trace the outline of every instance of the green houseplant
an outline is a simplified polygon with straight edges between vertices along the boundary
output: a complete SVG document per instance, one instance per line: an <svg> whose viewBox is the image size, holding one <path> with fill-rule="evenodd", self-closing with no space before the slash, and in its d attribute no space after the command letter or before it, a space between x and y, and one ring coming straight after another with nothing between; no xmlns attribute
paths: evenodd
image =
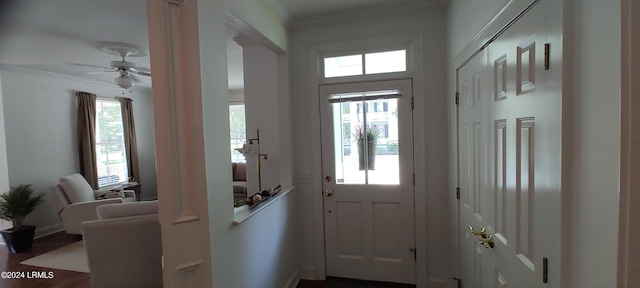
<svg viewBox="0 0 640 288"><path fill-rule="evenodd" d="M364 163L365 155L365 144L366 142L367 159L366 170L375 170L375 160L376 152L375 154L378 138L382 132L381 127L377 127L365 126L357 125L353 134L355 140L357 144L358 153L359 157L359 170L365 170L365 161Z"/></svg>
<svg viewBox="0 0 640 288"><path fill-rule="evenodd" d="M0 218L13 222L13 228L0 231L5 242L9 250L14 253L18 253L26 250L30 250L33 242L33 238L35 231L35 226L26 226L22 224L25 217L35 210L38 205L42 203L45 194L41 193L37 195L32 195L34 191L30 184L23 184L15 187L11 187L9 191L0 196Z"/></svg>

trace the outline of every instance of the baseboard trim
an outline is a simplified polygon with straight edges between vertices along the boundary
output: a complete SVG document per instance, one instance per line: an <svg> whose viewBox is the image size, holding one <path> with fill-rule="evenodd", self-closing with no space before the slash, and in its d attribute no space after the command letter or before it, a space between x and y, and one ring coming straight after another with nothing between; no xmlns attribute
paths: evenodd
<svg viewBox="0 0 640 288"><path fill-rule="evenodd" d="M300 279L309 280L317 280L315 267L304 266L299 268L299 273Z"/></svg>
<svg viewBox="0 0 640 288"><path fill-rule="evenodd" d="M34 237L35 239L50 235L64 230L62 224L58 224L46 227L40 229L36 228L36 231Z"/></svg>
<svg viewBox="0 0 640 288"><path fill-rule="evenodd" d="M287 282L287 283L285 286L285 288L296 288L300 280L299 274L299 270L295 270Z"/></svg>

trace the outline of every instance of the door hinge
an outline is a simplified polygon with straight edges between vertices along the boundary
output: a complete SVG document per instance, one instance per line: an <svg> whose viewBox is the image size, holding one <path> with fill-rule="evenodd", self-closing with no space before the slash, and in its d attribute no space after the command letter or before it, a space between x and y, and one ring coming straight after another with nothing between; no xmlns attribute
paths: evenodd
<svg viewBox="0 0 640 288"><path fill-rule="evenodd" d="M456 187L456 199L460 199L460 188L458 187Z"/></svg>
<svg viewBox="0 0 640 288"><path fill-rule="evenodd" d="M410 250L413 254L414 256L414 260L417 261L417 249L415 248L410 248Z"/></svg>
<svg viewBox="0 0 640 288"><path fill-rule="evenodd" d="M550 43L545 43L544 46L544 70L549 70L550 68Z"/></svg>
<svg viewBox="0 0 640 288"><path fill-rule="evenodd" d="M411 109L414 110L415 103L414 102L414 98L412 95L411 100Z"/></svg>
<svg viewBox="0 0 640 288"><path fill-rule="evenodd" d="M543 283L548 283L548 259L547 257L543 257L543 265L542 269L543 277Z"/></svg>
<svg viewBox="0 0 640 288"><path fill-rule="evenodd" d="M456 92L455 95L455 105L459 105L459 92Z"/></svg>
<svg viewBox="0 0 640 288"><path fill-rule="evenodd" d="M415 186L416 181L415 172L413 172L413 185Z"/></svg>
<svg viewBox="0 0 640 288"><path fill-rule="evenodd" d="M457 282L457 286L455 287L459 288L462 288L462 279L458 278L452 278L453 280Z"/></svg>

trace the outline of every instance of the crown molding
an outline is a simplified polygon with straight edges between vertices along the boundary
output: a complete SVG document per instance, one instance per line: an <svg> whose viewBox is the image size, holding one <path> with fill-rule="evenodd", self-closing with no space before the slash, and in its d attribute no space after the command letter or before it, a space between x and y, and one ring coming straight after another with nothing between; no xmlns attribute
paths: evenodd
<svg viewBox="0 0 640 288"><path fill-rule="evenodd" d="M262 0L262 2L267 8L271 10L285 27L291 27L293 18L286 7L284 6L280 0Z"/></svg>
<svg viewBox="0 0 640 288"><path fill-rule="evenodd" d="M240 19L227 10L225 14L227 24L242 34L234 38L235 42L242 46L243 44L248 45L249 43L248 39L252 39L255 43L259 43L264 46L276 53L283 53L287 51L285 49L280 47L265 36L252 27L241 19Z"/></svg>
<svg viewBox="0 0 640 288"><path fill-rule="evenodd" d="M233 38L234 42L240 46L243 47L252 46L250 45L262 44L258 41L254 40L254 39L244 35L240 35Z"/></svg>
<svg viewBox="0 0 640 288"><path fill-rule="evenodd" d="M423 1L411 4L405 4L401 5L393 4L388 4L356 9L345 10L343 11L304 15L294 18L292 29L295 31L299 31L323 27L330 25L341 25L360 22L420 14L445 11L449 4L449 0L441 0L436 3L429 1Z"/></svg>

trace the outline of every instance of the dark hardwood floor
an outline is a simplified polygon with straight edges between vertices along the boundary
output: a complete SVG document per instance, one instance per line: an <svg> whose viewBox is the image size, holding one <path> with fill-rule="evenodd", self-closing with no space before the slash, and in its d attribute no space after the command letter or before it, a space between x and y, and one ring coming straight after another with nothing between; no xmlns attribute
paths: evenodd
<svg viewBox="0 0 640 288"><path fill-rule="evenodd" d="M0 245L0 272L25 272L25 273L34 271L43 272L53 272L53 279L4 279L0 276L0 287L5 288L30 288L34 287L51 288L66 288L70 287L87 288L91 288L90 278L90 274L78 272L38 267L20 264L20 262L65 246L77 241L82 240L78 237L69 235L63 232L60 232L34 240L32 250L16 254L9 252L5 245Z"/></svg>
<svg viewBox="0 0 640 288"><path fill-rule="evenodd" d="M59 232L35 240L31 251L28 251L16 254L9 252L5 245L0 245L0 272L30 272L34 271L43 272L53 272L53 279L4 279L0 277L0 287L5 288L87 288L91 288L90 275L91 274L71 271L38 267L20 264L23 261L39 255L41 255L81 240L79 237L69 235L63 232ZM324 281L319 281L301 280L296 288L411 288L416 286L412 285L366 281L365 281L329 277ZM248 287L237 287L240 288L250 288Z"/></svg>
<svg viewBox="0 0 640 288"><path fill-rule="evenodd" d="M413 288L416 286L414 285L381 282L367 281L355 280L349 279L328 277L326 281L318 281L302 280L298 283L297 288Z"/></svg>

